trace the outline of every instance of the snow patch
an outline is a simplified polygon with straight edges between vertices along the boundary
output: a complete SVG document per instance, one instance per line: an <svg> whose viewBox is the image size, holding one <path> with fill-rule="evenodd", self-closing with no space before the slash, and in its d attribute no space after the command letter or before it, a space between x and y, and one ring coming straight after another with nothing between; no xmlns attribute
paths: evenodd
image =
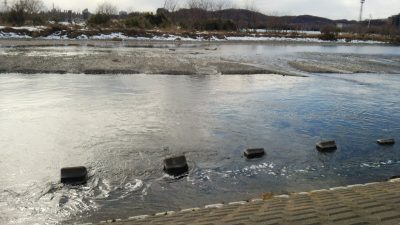
<svg viewBox="0 0 400 225"><path fill-rule="evenodd" d="M118 33L105 34L95 35L90 37L90 39L99 40L103 40L114 39L118 38L119 39L126 39L130 38L122 33L118 32Z"/></svg>
<svg viewBox="0 0 400 225"><path fill-rule="evenodd" d="M61 32L59 31L57 32L56 32L46 37L41 38L47 40L65 40L70 39L66 36L68 35L61 35Z"/></svg>
<svg viewBox="0 0 400 225"><path fill-rule="evenodd" d="M261 29L242 29L239 31L243 32L247 32L264 33L291 33L308 34L315 34L317 35L322 33L320 31L316 31L300 30L279 30Z"/></svg>
<svg viewBox="0 0 400 225"><path fill-rule="evenodd" d="M35 31L40 31L45 29L48 27L42 26L23 26L19 27L8 27L9 28L11 28L15 30L27 30L32 32ZM3 26L0 26L0 30L1 29L7 28L7 27Z"/></svg>
<svg viewBox="0 0 400 225"><path fill-rule="evenodd" d="M340 39L336 42L328 41L321 40L317 38L300 38L278 37L269 37L247 36L232 36L228 37L220 38L213 36L208 39L201 36L193 37L184 37L176 35L172 35L164 34L156 36L150 37L131 37L126 35L121 32L117 32L109 34L101 34L92 36L88 36L83 34L75 38L68 38L67 35L63 35L60 31L52 34L46 37L42 37L41 39L54 40L89 40L87 39L96 40L108 40L119 39L123 40L152 41L150 40L159 41L200 41L198 42L207 41L214 41L218 42L227 41L244 41L248 42L255 41L267 41L290 42L297 42L320 43L340 43L363 44L383 44L386 42L374 41L370 41L356 40L348 41L344 39ZM14 33L10 33L0 32L0 38L6 38L10 39L14 38L18 39L25 38L33 38L27 35L21 35ZM23 26L18 28L23 29Z"/></svg>
<svg viewBox="0 0 400 225"><path fill-rule="evenodd" d="M334 43L336 42L331 41L327 41L316 38L297 38L277 37L262 37L250 36L247 36L243 37L226 37L226 40L231 41L282 41L299 42L320 43ZM382 44L385 42L375 41L370 41L356 40L348 41L345 39L338 39L336 43L344 43L365 44Z"/></svg>
<svg viewBox="0 0 400 225"><path fill-rule="evenodd" d="M10 33L2 32L0 30L0 39L29 39L33 38L27 35L24 35L18 34L11 32Z"/></svg>

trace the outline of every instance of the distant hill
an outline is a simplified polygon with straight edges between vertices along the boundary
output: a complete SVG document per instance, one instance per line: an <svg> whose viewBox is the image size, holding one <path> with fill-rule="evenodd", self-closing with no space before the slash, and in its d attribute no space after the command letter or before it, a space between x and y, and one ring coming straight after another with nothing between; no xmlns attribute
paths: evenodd
<svg viewBox="0 0 400 225"><path fill-rule="evenodd" d="M325 18L308 15L303 15L299 16L286 16L281 18L286 18L289 23L294 24L300 24L317 25L329 25L334 24L336 23L332 20Z"/></svg>
<svg viewBox="0 0 400 225"><path fill-rule="evenodd" d="M330 25L334 25L338 23L349 24L357 24L357 21L339 20L334 20L310 15L290 16L269 16L261 13L243 9L227 9L219 11L208 12L201 9L181 9L173 13L166 12L170 15L172 15L175 21L183 24L187 22L191 22L207 18L212 19L232 20L241 28L245 28L249 27L254 28L268 28L275 29L273 28L290 29L294 28L301 29L318 29L322 26Z"/></svg>

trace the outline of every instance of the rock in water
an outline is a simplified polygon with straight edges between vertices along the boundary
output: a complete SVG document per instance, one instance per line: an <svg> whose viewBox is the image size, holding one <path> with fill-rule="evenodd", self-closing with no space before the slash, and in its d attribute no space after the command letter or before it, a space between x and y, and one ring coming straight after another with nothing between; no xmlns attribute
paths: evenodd
<svg viewBox="0 0 400 225"><path fill-rule="evenodd" d="M321 142L320 142L316 144L316 148L320 151L333 151L337 149L337 146L335 141L323 141Z"/></svg>
<svg viewBox="0 0 400 225"><path fill-rule="evenodd" d="M66 184L76 185L85 184L87 181L87 176L88 172L86 168L87 167L71 167L67 168L62 168L61 171L61 183Z"/></svg>
<svg viewBox="0 0 400 225"><path fill-rule="evenodd" d="M244 152L244 156L248 159L259 158L264 156L265 154L265 150L262 148L259 148L255 149L246 149Z"/></svg>
<svg viewBox="0 0 400 225"><path fill-rule="evenodd" d="M164 170L167 174L175 176L178 176L188 172L189 169L186 158L184 155L182 155L180 156L172 157L164 159Z"/></svg>
<svg viewBox="0 0 400 225"><path fill-rule="evenodd" d="M395 143L395 139L379 139L378 141L377 139L377 143L381 145L394 145Z"/></svg>

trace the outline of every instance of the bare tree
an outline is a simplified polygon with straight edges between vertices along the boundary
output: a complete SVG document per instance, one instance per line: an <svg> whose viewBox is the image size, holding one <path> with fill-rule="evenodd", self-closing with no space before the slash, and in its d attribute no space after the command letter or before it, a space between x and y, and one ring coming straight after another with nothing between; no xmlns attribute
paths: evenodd
<svg viewBox="0 0 400 225"><path fill-rule="evenodd" d="M232 8L233 7L232 4L231 0L216 0L213 5L214 8L212 9L215 11L220 11L228 8Z"/></svg>
<svg viewBox="0 0 400 225"><path fill-rule="evenodd" d="M99 14L108 15L116 15L118 14L118 10L116 6L108 2L103 2L98 5L97 8L96 12Z"/></svg>
<svg viewBox="0 0 400 225"><path fill-rule="evenodd" d="M189 9L192 9L199 8L198 0L187 0L186 4Z"/></svg>
<svg viewBox="0 0 400 225"><path fill-rule="evenodd" d="M21 25L25 24L26 20L30 20L34 23L43 23L43 21L40 15L39 14L45 11L45 7L43 1L41 0L14 0L12 4L8 7L9 13L8 19L7 20L11 23L17 25Z"/></svg>
<svg viewBox="0 0 400 225"><path fill-rule="evenodd" d="M205 10L208 11L212 9L213 8L213 4L214 4L213 0L201 0L200 8Z"/></svg>
<svg viewBox="0 0 400 225"><path fill-rule="evenodd" d="M248 10L253 11L257 11L255 4L255 0L246 0L245 3L245 9Z"/></svg>
<svg viewBox="0 0 400 225"><path fill-rule="evenodd" d="M163 8L169 11L170 12L175 12L179 7L179 1L177 0L165 0L164 3L164 4Z"/></svg>
<svg viewBox="0 0 400 225"><path fill-rule="evenodd" d="M3 0L1 4L0 11L1 13L3 11L4 12L8 11L8 6L9 8L8 3L8 1L7 0Z"/></svg>
<svg viewBox="0 0 400 225"><path fill-rule="evenodd" d="M215 0L215 2L213 4L213 10L220 20L222 20L223 14L222 10L230 8L233 8L233 4L232 4L231 0Z"/></svg>
<svg viewBox="0 0 400 225"><path fill-rule="evenodd" d="M36 14L41 12L45 10L45 6L42 0L17 0L12 3L11 8L17 8L23 10L25 13L30 14ZM7 3L7 1L3 1L6 3Z"/></svg>
<svg viewBox="0 0 400 225"><path fill-rule="evenodd" d="M258 20L255 14L259 11L258 10L256 7L255 0L246 0L245 5L245 9L248 10L247 15L248 28L256 28L258 21Z"/></svg>
<svg viewBox="0 0 400 225"><path fill-rule="evenodd" d="M192 10L190 18L187 19L192 20L192 22L196 22L201 21L205 19L209 19L209 15L208 10L209 12L212 8L212 0L186 0L186 5L189 9L193 9Z"/></svg>
<svg viewBox="0 0 400 225"><path fill-rule="evenodd" d="M187 0L186 4L189 9L198 8L198 0Z"/></svg>
<svg viewBox="0 0 400 225"><path fill-rule="evenodd" d="M213 1L211 0L187 0L187 7L191 9L201 9L207 11L211 10L213 5Z"/></svg>
<svg viewBox="0 0 400 225"><path fill-rule="evenodd" d="M45 10L45 6L42 0L25 0L26 8L28 12L33 13L37 13L41 12Z"/></svg>
<svg viewBox="0 0 400 225"><path fill-rule="evenodd" d="M288 14L276 11L271 11L266 14L269 15L269 19L267 21L266 25L268 29L277 30L284 30L285 26L290 22L285 18L281 16L286 15Z"/></svg>

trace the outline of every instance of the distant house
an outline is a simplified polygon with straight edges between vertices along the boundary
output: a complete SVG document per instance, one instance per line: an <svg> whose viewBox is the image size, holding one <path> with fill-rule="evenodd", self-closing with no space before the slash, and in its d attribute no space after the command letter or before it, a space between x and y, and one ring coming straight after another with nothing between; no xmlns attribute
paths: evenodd
<svg viewBox="0 0 400 225"><path fill-rule="evenodd" d="M400 14L396 15L395 15L391 17L389 17L388 21L390 25L396 26L396 27L400 28Z"/></svg>

